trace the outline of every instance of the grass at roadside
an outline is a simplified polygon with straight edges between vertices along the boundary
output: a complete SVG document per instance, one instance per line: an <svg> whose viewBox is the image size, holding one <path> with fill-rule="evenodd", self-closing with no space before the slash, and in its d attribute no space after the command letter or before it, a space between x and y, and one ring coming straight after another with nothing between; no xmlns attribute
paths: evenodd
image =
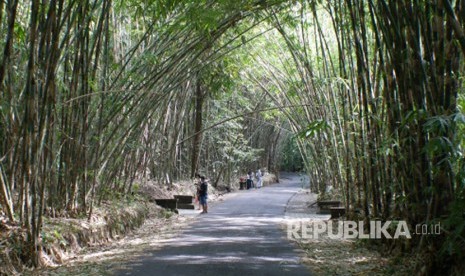
<svg viewBox="0 0 465 276"><path fill-rule="evenodd" d="M123 238L104 245L92 246L86 248L64 265L54 268L50 267L28 272L24 275L64 275L110 275L113 271L123 268L123 264L137 259L149 250L155 250L160 247L160 241L168 239L174 236L190 222L191 218L183 217L168 211L162 210L153 210L152 214L146 221L143 226Z"/></svg>

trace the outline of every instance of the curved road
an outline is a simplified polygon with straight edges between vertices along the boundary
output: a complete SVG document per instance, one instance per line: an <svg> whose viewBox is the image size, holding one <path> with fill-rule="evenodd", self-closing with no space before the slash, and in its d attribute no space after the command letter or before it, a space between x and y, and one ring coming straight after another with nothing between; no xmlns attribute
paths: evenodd
<svg viewBox="0 0 465 276"><path fill-rule="evenodd" d="M298 248L286 239L286 234L279 224L283 222L285 208L288 201L301 187L300 178L294 174L281 174L281 183L255 190L241 191L223 201L210 206L209 213L197 216L195 221L176 238L165 241L162 248L151 252L137 262L126 265L127 269L119 271L115 275L197 275L201 276L212 275L310 275L309 270L299 263L299 252Z"/></svg>

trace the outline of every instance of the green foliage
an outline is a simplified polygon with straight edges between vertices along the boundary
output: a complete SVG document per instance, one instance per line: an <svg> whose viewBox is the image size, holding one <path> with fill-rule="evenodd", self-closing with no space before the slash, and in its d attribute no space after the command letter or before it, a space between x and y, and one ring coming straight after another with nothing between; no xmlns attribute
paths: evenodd
<svg viewBox="0 0 465 276"><path fill-rule="evenodd" d="M284 140L283 145L281 151L282 156L280 162L280 166L281 170L288 171L301 171L305 168L301 153L297 145L296 137L288 136L286 140Z"/></svg>
<svg viewBox="0 0 465 276"><path fill-rule="evenodd" d="M443 158L436 163L439 165L446 162L448 166L454 166L451 164L458 164L455 166L460 166L461 160L463 157L463 147L461 144L465 135L463 131L465 123L465 116L460 112L454 113L456 114L430 117L424 124L423 127L424 131L428 133L431 137L424 149L430 158L438 156ZM449 133L451 133L456 132L455 139L451 139ZM462 176L461 170L457 170L458 175Z"/></svg>
<svg viewBox="0 0 465 276"><path fill-rule="evenodd" d="M140 183L133 183L132 187L132 191L131 191L132 193L137 195L138 193L139 195L140 187Z"/></svg>
<svg viewBox="0 0 465 276"><path fill-rule="evenodd" d="M320 119L315 121L314 121L309 124L306 129L303 130L298 133L298 137L303 138L312 138L331 128L327 121L323 120L324 119Z"/></svg>
<svg viewBox="0 0 465 276"><path fill-rule="evenodd" d="M424 128L426 132L433 134L437 133L441 134L443 133L447 133L450 128L452 127L451 123L452 121L456 121L456 118L460 119L464 116L461 114L455 114L451 116L442 115L438 116L430 117L424 125Z"/></svg>
<svg viewBox="0 0 465 276"><path fill-rule="evenodd" d="M168 219L170 219L174 214L175 216L175 213L167 209L162 209L159 214L161 218Z"/></svg>
<svg viewBox="0 0 465 276"><path fill-rule="evenodd" d="M453 259L458 262L461 262L465 257L465 253L463 249L465 246L465 197L463 186L459 194L450 206L450 214L444 222L443 228L446 232L445 234L446 238L444 243L441 249L441 255L446 256Z"/></svg>
<svg viewBox="0 0 465 276"><path fill-rule="evenodd" d="M68 245L68 242L59 231L60 230L55 229L54 230L48 231L42 231L41 235L42 241L42 246L48 247L54 245L52 244L57 244L64 247Z"/></svg>
<svg viewBox="0 0 465 276"><path fill-rule="evenodd" d="M446 238L444 243L441 248L441 255L446 257L446 259L452 259L459 263L465 258L465 255L463 249L465 246L465 166L465 155L464 151L465 147L465 117L463 113L465 110L465 93L462 92L459 96L457 104L459 109L457 113L451 115L442 120L438 120L436 128L445 129L451 125L456 127L456 141L458 141L458 146L453 148L451 153L454 158L453 160L456 185L455 184L456 195L449 207L449 214L445 220L443 228L446 232L445 234Z"/></svg>

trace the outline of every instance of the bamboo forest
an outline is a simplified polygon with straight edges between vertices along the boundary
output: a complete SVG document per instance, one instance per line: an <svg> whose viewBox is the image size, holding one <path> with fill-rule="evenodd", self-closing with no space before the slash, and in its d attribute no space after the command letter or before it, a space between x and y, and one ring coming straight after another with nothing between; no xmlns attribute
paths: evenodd
<svg viewBox="0 0 465 276"><path fill-rule="evenodd" d="M309 190L306 203L314 194L317 201L339 201L346 221L365 222L366 231L376 226L369 221L392 222L391 227L403 223L412 231L419 225L440 227L438 235L413 235L409 238L357 240L355 247L370 248L407 267L404 273L391 270L340 273L314 270L308 263L308 275L465 275L465 77L465 1L454 0L135 0L0 0L0 275L17 275L42 271L66 264L56 251L70 252L74 239L81 247L86 235L78 235L73 239L66 233L72 220L88 226L105 219L122 223L111 234L113 242L142 225L150 212L144 207L134 226L127 225L129 214L102 215L103 209L129 210L131 205L154 206L145 189L167 192L194 187L193 179L199 175L208 177L209 193L224 198L211 205L207 215L192 217L193 221L215 217L223 205L236 197L258 195L286 184L286 175L303 175ZM258 168L264 171L265 187L243 192L241 178ZM178 275L220 275L230 270L225 266L219 266L215 273ZM167 221L183 214L163 213ZM262 271L262 275L301 275ZM270 199L264 209L278 202Z"/></svg>

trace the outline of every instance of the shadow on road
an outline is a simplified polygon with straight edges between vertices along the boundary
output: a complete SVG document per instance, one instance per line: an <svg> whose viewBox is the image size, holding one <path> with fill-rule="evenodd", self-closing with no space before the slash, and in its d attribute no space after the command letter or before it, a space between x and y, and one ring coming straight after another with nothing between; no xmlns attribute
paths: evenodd
<svg viewBox="0 0 465 276"><path fill-rule="evenodd" d="M284 210L289 199L299 190L300 180L298 176L292 175L287 175L288 180L283 181L279 184L260 189L247 191L214 205L209 214L197 216L195 222L178 237L162 241L162 249L147 253L145 257L135 262L123 266L128 266L119 271L116 275L282 275L310 275L309 271L299 263L299 250L287 240L284 232L279 228L284 218Z"/></svg>

